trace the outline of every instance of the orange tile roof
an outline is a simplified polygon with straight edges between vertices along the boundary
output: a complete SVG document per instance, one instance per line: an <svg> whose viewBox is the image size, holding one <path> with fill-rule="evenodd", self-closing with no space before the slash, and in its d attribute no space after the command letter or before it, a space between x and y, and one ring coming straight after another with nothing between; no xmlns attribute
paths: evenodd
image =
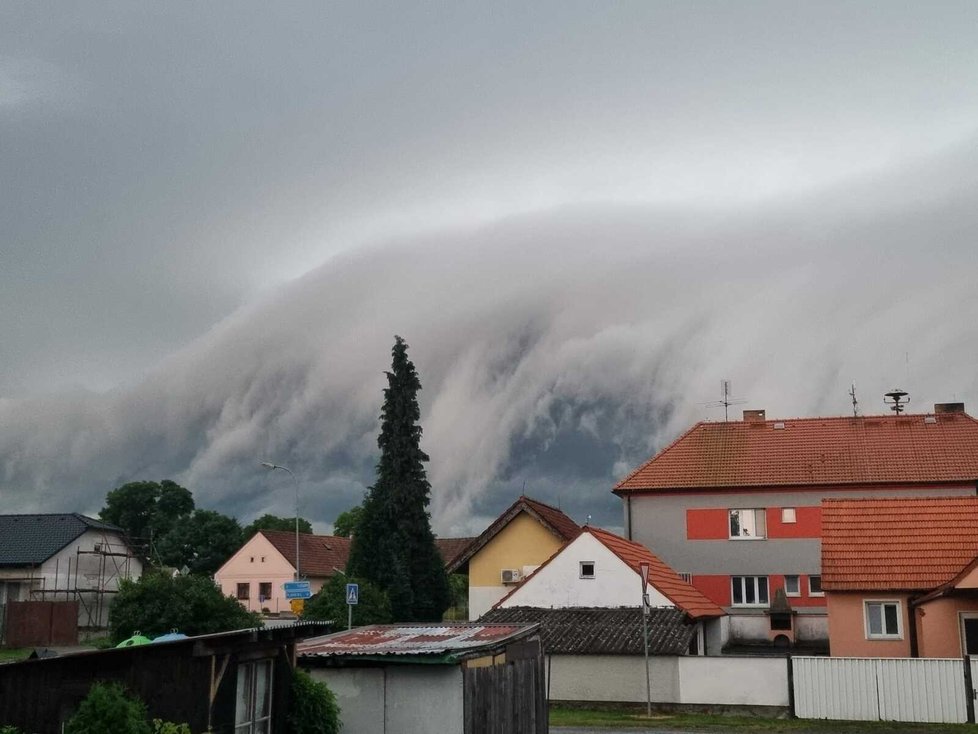
<svg viewBox="0 0 978 734"><path fill-rule="evenodd" d="M850 484L972 481L978 479L978 421L962 412L933 415L918 415L812 418L725 422L721 423L699 422L618 484L613 491L620 493L677 489Z"/></svg>
<svg viewBox="0 0 978 734"><path fill-rule="evenodd" d="M447 566L451 565L454 561L468 546L476 538L470 537L464 537L462 538L436 538L435 543L442 557L444 564Z"/></svg>
<svg viewBox="0 0 978 734"><path fill-rule="evenodd" d="M978 555L978 496L883 499L827 499L822 501L822 587L829 591L860 590L928 590L950 581Z"/></svg>
<svg viewBox="0 0 978 734"><path fill-rule="evenodd" d="M300 570L303 576L316 577L330 577L335 573L335 569L345 570L349 555L350 539L345 537L316 535L299 533ZM294 568L295 565L296 537L292 531L261 530L261 532Z"/></svg>
<svg viewBox="0 0 978 734"><path fill-rule="evenodd" d="M649 563L649 584L653 586L692 618L715 617L722 616L726 613L720 607L683 579L670 567L643 545L601 529L592 527L585 527L583 531L589 533L610 550L637 573L641 573L641 563Z"/></svg>

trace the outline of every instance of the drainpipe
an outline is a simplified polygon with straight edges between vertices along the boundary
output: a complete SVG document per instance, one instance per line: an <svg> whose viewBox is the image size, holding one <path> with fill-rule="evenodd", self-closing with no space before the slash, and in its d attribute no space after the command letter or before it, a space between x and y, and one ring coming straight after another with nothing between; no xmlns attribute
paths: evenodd
<svg viewBox="0 0 978 734"><path fill-rule="evenodd" d="M631 493L626 496L627 527L627 539L632 541L632 516L631 497Z"/></svg>
<svg viewBox="0 0 978 734"><path fill-rule="evenodd" d="M910 652L910 658L919 658L917 621L919 608L915 606L915 602L918 597L908 599L909 634Z"/></svg>

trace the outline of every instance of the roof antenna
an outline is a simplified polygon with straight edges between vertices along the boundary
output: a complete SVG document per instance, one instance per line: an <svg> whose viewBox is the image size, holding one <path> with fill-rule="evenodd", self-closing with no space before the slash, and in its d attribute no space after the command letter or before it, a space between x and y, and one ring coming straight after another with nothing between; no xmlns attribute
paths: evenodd
<svg viewBox="0 0 978 734"><path fill-rule="evenodd" d="M728 423L729 419L728 411L729 406L746 403L746 400L732 397L731 392L731 384L729 380L721 380L722 400L705 404L710 407L718 407L722 405L724 408L724 421Z"/></svg>
<svg viewBox="0 0 978 734"><path fill-rule="evenodd" d="M522 485L521 497L525 497L526 480L524 478Z"/></svg>
<svg viewBox="0 0 978 734"><path fill-rule="evenodd" d="M591 514L588 514L586 518L585 527L589 527L591 522L592 516Z"/></svg>
<svg viewBox="0 0 978 734"><path fill-rule="evenodd" d="M884 402L895 414L899 415L905 410L906 406L910 401L909 394L905 391L895 387L893 390L884 394Z"/></svg>
<svg viewBox="0 0 978 734"><path fill-rule="evenodd" d="M856 396L855 386L854 381L851 385L851 388L848 394L851 398L853 413L853 417L858 417L858 402Z"/></svg>

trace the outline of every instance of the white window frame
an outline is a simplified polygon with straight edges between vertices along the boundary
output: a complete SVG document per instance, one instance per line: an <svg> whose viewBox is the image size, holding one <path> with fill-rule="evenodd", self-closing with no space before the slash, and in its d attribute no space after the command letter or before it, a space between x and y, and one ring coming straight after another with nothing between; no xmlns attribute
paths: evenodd
<svg viewBox="0 0 978 734"><path fill-rule="evenodd" d="M903 605L902 601L898 599L864 599L863 603L865 635L867 640L902 640L904 636L903 631L903 613L902 609ZM870 616L869 612L870 606L880 606L881 622L885 629L885 612L883 607L891 605L896 607L897 632L892 634L885 631L878 633L873 633L870 628Z"/></svg>
<svg viewBox="0 0 978 734"><path fill-rule="evenodd" d="M728 529L729 539L741 541L742 540L750 541L766 539L767 535L766 520L766 510L763 508L732 508L728 510ZM732 531L732 523L733 513L753 513L753 517L750 524L756 530L754 535L746 534L746 530L743 523L739 523L741 533L735 536ZM762 529L760 534L755 533L758 526L758 517L760 517Z"/></svg>
<svg viewBox="0 0 978 734"><path fill-rule="evenodd" d="M596 574L596 565L594 561L579 561L579 579L594 579ZM591 569L591 574L586 574L584 569L585 565L590 565Z"/></svg>
<svg viewBox="0 0 978 734"><path fill-rule="evenodd" d="M765 575L738 575L736 576L731 576L731 605L735 607L768 607L770 602L770 586L769 577ZM741 596L742 600L747 598L747 585L749 582L754 588L754 594L755 602L749 603L742 601L736 602L735 588L739 583L741 590ZM762 578L766 601L760 601L761 580Z"/></svg>
<svg viewBox="0 0 978 734"><path fill-rule="evenodd" d="M272 715L274 700L274 667L272 659L264 659L251 662L243 662L238 664L238 674L235 695L235 717L234 734L254 734L259 731L270 732L272 724ZM265 667L267 674L265 680L268 705L264 716L259 716L258 703L258 695L263 692L258 691L258 671L259 667ZM240 706L242 695L246 697L244 706ZM249 687L246 691L239 690L243 684ZM247 674L249 668L251 675Z"/></svg>
<svg viewBox="0 0 978 734"><path fill-rule="evenodd" d="M801 584L800 580L801 576L798 574L785 574L784 578L785 580L784 588L786 597L801 597ZM796 587L794 591L790 591L788 585L788 579L795 579L795 587Z"/></svg>
<svg viewBox="0 0 978 734"><path fill-rule="evenodd" d="M797 524L797 515L795 507L783 507L781 510L781 520L782 524Z"/></svg>
<svg viewBox="0 0 978 734"><path fill-rule="evenodd" d="M808 591L810 597L824 597L824 590L814 591L812 587L812 578L819 578L820 581L819 584L821 590L821 574L812 574L808 576Z"/></svg>

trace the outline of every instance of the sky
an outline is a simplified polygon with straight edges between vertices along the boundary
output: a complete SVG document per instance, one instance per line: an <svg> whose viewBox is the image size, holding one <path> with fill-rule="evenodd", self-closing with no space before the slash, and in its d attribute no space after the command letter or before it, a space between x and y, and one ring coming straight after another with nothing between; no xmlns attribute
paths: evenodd
<svg viewBox="0 0 978 734"><path fill-rule="evenodd" d="M620 527L621 504L610 492L616 481L697 420L723 420L719 384L728 379L740 404L778 417L849 414L853 382L863 414L883 412L882 393L897 386L910 392L912 410L951 400L978 406L978 292L972 283L978 260L978 6L973 3L577 2L531 3L140 3L0 3L0 512L98 511L107 491L129 480L173 478L193 490L199 504L249 521L262 512L293 513L289 476L260 470L261 459L291 467L299 479L303 513L322 531L372 483L384 377L395 333L405 338L422 380L421 407L435 530L442 535L475 534L522 492L560 505L578 521Z"/></svg>

